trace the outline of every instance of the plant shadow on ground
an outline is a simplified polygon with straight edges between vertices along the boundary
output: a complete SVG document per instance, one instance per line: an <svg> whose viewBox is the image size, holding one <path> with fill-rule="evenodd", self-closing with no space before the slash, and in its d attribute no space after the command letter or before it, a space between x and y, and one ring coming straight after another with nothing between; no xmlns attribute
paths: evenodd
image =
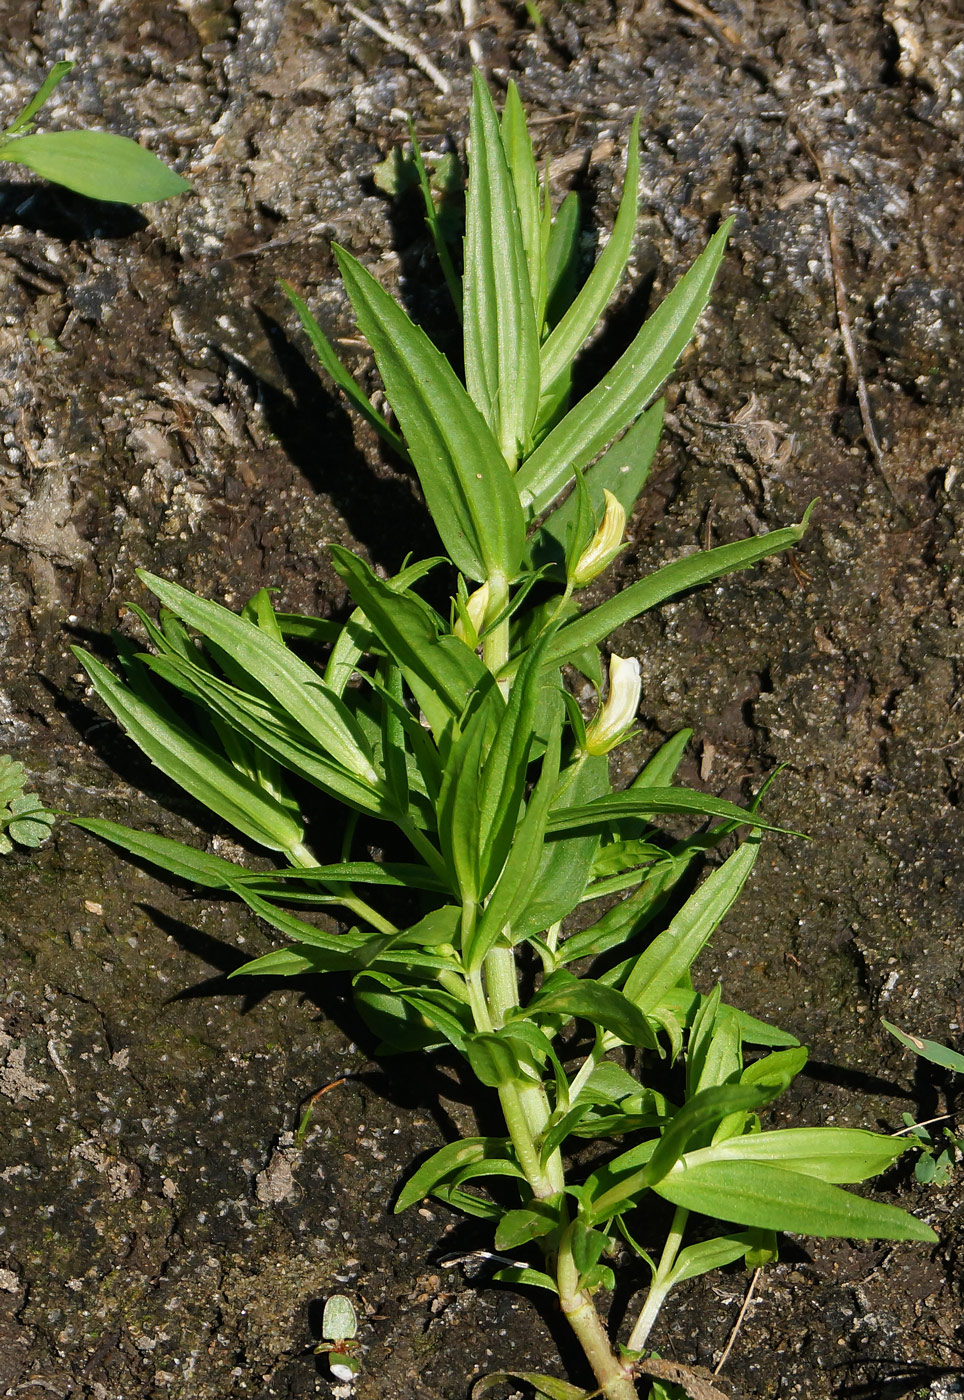
<svg viewBox="0 0 964 1400"><path fill-rule="evenodd" d="M41 233L65 244L94 239L125 240L148 227L148 220L138 207L91 199L39 180L16 181L0 178L0 235L13 224L35 233Z"/></svg>

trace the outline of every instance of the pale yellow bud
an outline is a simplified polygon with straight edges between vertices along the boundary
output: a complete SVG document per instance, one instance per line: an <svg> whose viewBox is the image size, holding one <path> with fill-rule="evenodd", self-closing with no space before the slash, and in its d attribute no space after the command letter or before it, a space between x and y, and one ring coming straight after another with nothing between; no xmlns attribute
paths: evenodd
<svg viewBox="0 0 964 1400"><path fill-rule="evenodd" d="M609 691L606 701L587 728L585 748L588 753L598 755L607 753L626 736L635 719L641 695L641 678L639 662L636 658L625 659L613 654L609 663Z"/></svg>
<svg viewBox="0 0 964 1400"><path fill-rule="evenodd" d="M622 549L626 522L626 512L615 496L608 489L604 491L605 505L604 517L593 537L576 562L572 576L572 583L578 587L585 586L600 574Z"/></svg>
<svg viewBox="0 0 964 1400"><path fill-rule="evenodd" d="M486 581L468 597L465 604L468 626L466 626L461 613L456 619L453 629L454 635L474 649L479 643L479 635L483 628L489 601L489 585Z"/></svg>

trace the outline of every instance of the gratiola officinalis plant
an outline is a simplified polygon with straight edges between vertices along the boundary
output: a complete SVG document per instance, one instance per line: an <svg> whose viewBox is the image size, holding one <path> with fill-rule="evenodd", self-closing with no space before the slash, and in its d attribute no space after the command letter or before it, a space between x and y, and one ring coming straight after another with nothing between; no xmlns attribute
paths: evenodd
<svg viewBox="0 0 964 1400"><path fill-rule="evenodd" d="M359 328L371 347L394 421L366 399L293 289L288 292L324 366L367 420L415 470L444 551L383 580L360 557L333 545L332 559L354 605L345 624L276 612L262 591L237 614L148 572L140 577L162 605L158 622L136 608L151 649L121 643L122 678L78 651L98 694L153 763L240 835L275 857L276 870L253 870L185 844L93 819L78 824L197 887L241 899L286 940L241 973L349 973L361 1013L389 1053L452 1048L501 1110L504 1132L445 1144L401 1188L399 1211L429 1196L492 1223L496 1250L523 1257L497 1277L554 1293L606 1400L633 1400L649 1386L646 1345L657 1313L676 1284L735 1261L754 1266L776 1258L776 1233L927 1241L933 1231L901 1210L843 1189L886 1170L908 1144L900 1139L836 1127L766 1130L765 1109L803 1068L807 1052L790 1036L693 987L691 967L746 883L768 824L756 802L746 809L674 782L689 733L666 741L626 790L612 791L608 754L631 733L640 695L639 664L605 652L613 630L675 595L786 550L802 539L807 521L672 561L595 607L583 608L580 591L616 557L659 439L663 406L653 398L692 336L725 250L725 223L610 369L574 402L572 366L614 292L632 250L639 170L638 120L629 137L625 185L612 234L587 278L579 285L579 208L571 194L555 212L537 170L519 96L510 84L501 118L478 77L472 100L462 279L441 237L418 145L413 154L463 333L464 372L459 373L395 300L346 249L335 252ZM647 1291L619 1346L599 1310L619 1253ZM344 821L330 852L305 843L305 800L289 785L291 775L344 805ZM565 681L577 671L597 687L596 711L585 716ZM451 609L438 612L419 587L430 572L450 586ZM555 1377L526 1378L545 1397L584 1393ZM597 1144L590 1166L570 1167L573 1140ZM700 829L672 841L659 831L665 817ZM343 921L335 932L303 916L320 907ZM679 1393L659 1379L652 1394Z"/></svg>

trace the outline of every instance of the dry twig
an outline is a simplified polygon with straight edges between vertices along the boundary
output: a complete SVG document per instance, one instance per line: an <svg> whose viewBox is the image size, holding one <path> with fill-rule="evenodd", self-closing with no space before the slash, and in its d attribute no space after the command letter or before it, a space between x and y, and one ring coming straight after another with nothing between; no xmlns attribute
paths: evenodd
<svg viewBox="0 0 964 1400"><path fill-rule="evenodd" d="M451 84L418 45L406 37L393 31L371 17L349 0L335 0L340 6L379 37L384 43L407 56L435 85L446 96L451 89Z"/></svg>

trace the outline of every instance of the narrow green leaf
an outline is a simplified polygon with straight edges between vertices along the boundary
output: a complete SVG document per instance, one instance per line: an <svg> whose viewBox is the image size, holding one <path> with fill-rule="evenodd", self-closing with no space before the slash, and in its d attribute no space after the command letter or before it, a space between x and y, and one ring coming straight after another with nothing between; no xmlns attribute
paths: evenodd
<svg viewBox="0 0 964 1400"><path fill-rule="evenodd" d="M160 578L142 569L137 575L167 608L229 655L236 664L253 679L342 766L377 790L383 782L373 766L366 739L344 702L326 687L315 671L281 643L241 617L218 604L200 598L175 583Z"/></svg>
<svg viewBox="0 0 964 1400"><path fill-rule="evenodd" d="M481 914L471 944L463 950L468 970L477 970L488 952L505 932L511 932L510 923L515 911L521 908L527 891L531 888L541 862L550 804L556 790L561 744L561 707L557 707L543 760L539 778L532 793L523 818L515 833L505 864L494 890Z"/></svg>
<svg viewBox="0 0 964 1400"><path fill-rule="evenodd" d="M587 337L596 326L626 268L633 244L638 202L639 174L639 137L640 117L638 113L632 122L623 191L611 234L591 273L564 315L543 344L541 352L541 378L543 397L552 397L559 378L564 378Z"/></svg>
<svg viewBox="0 0 964 1400"><path fill-rule="evenodd" d="M730 1005L721 1002L721 1008L734 1018L738 1024L743 1042L755 1045L787 1047L796 1047L800 1044L795 1037ZM677 985L669 990L661 998L661 1005L673 1012L682 1023L690 1023L705 998L700 993Z"/></svg>
<svg viewBox="0 0 964 1400"><path fill-rule="evenodd" d="M581 229L580 224L581 207L578 195L571 191L564 199L551 223L545 255L546 275L546 295L544 321L550 331L557 326L571 305L576 293L580 256ZM564 383L562 398L568 391L568 383Z"/></svg>
<svg viewBox="0 0 964 1400"><path fill-rule="evenodd" d="M693 733L693 729L682 729L663 743L643 767L632 784L630 790L640 788L667 787L672 784L686 749Z"/></svg>
<svg viewBox="0 0 964 1400"><path fill-rule="evenodd" d="M767 823L751 811L722 799L681 787L640 789L635 787L598 798L584 806L554 812L550 819L549 830L557 834L581 830L625 817L650 817L657 814L666 814L723 817L741 825L787 834L797 834Z"/></svg>
<svg viewBox="0 0 964 1400"><path fill-rule="evenodd" d="M453 1175L463 1166L490 1158L500 1158L509 1159L509 1147L506 1139L487 1137L467 1137L454 1143L448 1144L437 1151L412 1174L400 1193L394 1208L396 1214L427 1197L435 1186Z"/></svg>
<svg viewBox="0 0 964 1400"><path fill-rule="evenodd" d="M398 418L430 512L447 551L459 571L479 583L493 573L512 578L516 573L524 548L525 524L516 484L495 437L448 363L422 330L413 324L403 309L350 254L336 247L336 256L360 329L372 348L390 404Z"/></svg>
<svg viewBox="0 0 964 1400"><path fill-rule="evenodd" d="M782 1129L730 1138L687 1155L687 1164L695 1166L712 1161L750 1161L763 1162L837 1185L858 1183L885 1172L911 1144L908 1138L883 1135L862 1130L823 1126L808 1128Z"/></svg>
<svg viewBox="0 0 964 1400"><path fill-rule="evenodd" d="M263 790L265 786L256 750L250 762L242 746L247 739L267 761L274 760L360 811L387 818L397 817L397 811L383 782L365 780L333 759L319 746L318 741L273 699L261 700L186 662L144 655L141 659L164 679L175 684L186 679L194 695L205 705L234 766ZM281 797L278 804L297 810L288 797Z"/></svg>
<svg viewBox="0 0 964 1400"><path fill-rule="evenodd" d="M405 462L410 460L403 438L374 407L355 379L341 362L307 305L288 282L281 280L280 286L293 306L308 337L319 361L334 382L345 394L356 409L384 440Z"/></svg>
<svg viewBox="0 0 964 1400"><path fill-rule="evenodd" d="M470 124L470 164L466 206L465 270L463 280L463 323L466 388L486 420L507 462L514 467L530 436L539 398L539 352L525 243L513 177L510 172L494 107L482 76L473 69L473 95ZM521 158L518 135L515 141L515 155Z"/></svg>
<svg viewBox="0 0 964 1400"><path fill-rule="evenodd" d="M599 844L599 832L590 832L585 835L561 841L549 841L544 844L539 867L522 911L512 919L514 936L523 939L547 929L564 918L576 908L584 893L591 873L593 860ZM575 774L563 772L559 785L565 789L553 797L553 805L562 810L569 806L580 806L609 792L609 766L607 757L587 755L579 761Z"/></svg>
<svg viewBox="0 0 964 1400"><path fill-rule="evenodd" d="M599 517L605 505L604 490L610 491L630 516L649 475L651 464L660 440L664 414L664 401L658 399L583 475L591 504ZM534 567L561 562L566 554L566 541L578 516L580 495L576 488L551 512L529 541L528 555Z"/></svg>
<svg viewBox="0 0 964 1400"><path fill-rule="evenodd" d="M495 1249L502 1251L516 1248L537 1238L544 1238L560 1225L560 1209L558 1200L554 1203L547 1200L533 1200L528 1206L522 1209L508 1211L503 1215L495 1235Z"/></svg>
<svg viewBox="0 0 964 1400"><path fill-rule="evenodd" d="M547 664L560 664L608 638L615 629L677 594L699 586L725 574L750 567L763 559L793 547L804 537L809 521L811 506L800 524L691 555L664 566L646 578L634 583L611 599L561 627L547 655Z"/></svg>
<svg viewBox="0 0 964 1400"><path fill-rule="evenodd" d="M519 670L486 757L476 792L475 819L478 825L483 896L489 893L500 873L512 846L526 787L527 770L535 733L535 724L540 693L547 678L542 665L546 645L549 639L548 635L528 651Z"/></svg>
<svg viewBox="0 0 964 1400"><path fill-rule="evenodd" d="M624 995L645 1013L651 1011L682 979L738 896L755 862L759 847L759 837L750 837L724 863L710 874L690 897L665 931L656 938L637 959L623 986Z"/></svg>
<svg viewBox="0 0 964 1400"><path fill-rule="evenodd" d="M137 830L107 820L86 818L71 818L73 824L121 848L137 859L145 860L159 867L180 880L208 888L231 889L236 880L255 872L247 872L236 864L172 839Z"/></svg>
<svg viewBox="0 0 964 1400"><path fill-rule="evenodd" d="M541 513L568 483L575 468L585 468L599 452L635 420L659 388L688 343L706 303L722 257L732 220L726 222L647 322L613 368L566 415L528 457L516 476L520 499L530 518Z"/></svg>
<svg viewBox="0 0 964 1400"><path fill-rule="evenodd" d="M75 66L72 61L60 61L55 63L35 93L15 119L2 133L3 137L15 135L26 127L31 126L33 117L46 103L54 91Z"/></svg>
<svg viewBox="0 0 964 1400"><path fill-rule="evenodd" d="M488 673L476 691L481 697L448 755L436 807L439 841L456 889L465 905L476 906L488 887L483 890L484 877L478 816L478 798L485 752L493 729L505 707L501 694L493 678Z"/></svg>
<svg viewBox="0 0 964 1400"><path fill-rule="evenodd" d="M794 1048L775 1052L764 1056L744 1069L740 1077L740 1082L746 1084L772 1084L778 1086L781 1093L787 1088L795 1077L801 1073L806 1064L809 1054L807 1047L799 1046Z"/></svg>
<svg viewBox="0 0 964 1400"><path fill-rule="evenodd" d="M266 796L259 786L239 773L232 764L202 742L186 728L160 716L91 655L76 647L72 649L90 677L95 690L127 733L155 765L193 797L246 836L269 849L288 852L302 843L303 827L283 806Z"/></svg>
<svg viewBox="0 0 964 1400"><path fill-rule="evenodd" d="M515 82L510 80L507 86L500 128L501 140L515 195L522 243L537 331L542 322L547 297L547 272L543 249L543 224L538 174L523 107Z"/></svg>
<svg viewBox="0 0 964 1400"><path fill-rule="evenodd" d="M509 1042L498 1034L480 1033L465 1038L465 1053L473 1072L478 1080L487 1087L500 1089L516 1081L521 1073L519 1062Z"/></svg>
<svg viewBox="0 0 964 1400"><path fill-rule="evenodd" d="M757 1234L753 1230L741 1233L714 1238L684 1248L677 1257L671 1275L673 1286L743 1259L757 1244Z"/></svg>
<svg viewBox="0 0 964 1400"><path fill-rule="evenodd" d="M827 1238L910 1240L932 1243L938 1237L930 1227L899 1208L858 1197L818 1179L766 1163L747 1161L711 1162L692 1166L685 1158L652 1189L672 1204L719 1219L753 1227Z"/></svg>
<svg viewBox="0 0 964 1400"><path fill-rule="evenodd" d="M563 968L549 976L526 1007L526 1015L537 1019L548 1014L559 1013L580 1018L615 1035L625 1044L656 1048L656 1038L646 1019L629 999L615 989L592 979L575 977Z"/></svg>
<svg viewBox="0 0 964 1400"><path fill-rule="evenodd" d="M670 859L653 867L645 876L640 887L589 928L566 938L559 955L567 963L584 956L595 956L622 945L644 928L666 902L670 893L685 872L689 861ZM602 978L610 985L616 985L625 978L631 959L614 969Z"/></svg>
<svg viewBox="0 0 964 1400"><path fill-rule="evenodd" d="M364 655L376 646L376 639L361 608L356 607L347 620L339 629L340 634L334 642L324 674L325 684L336 694L343 696ZM443 556L436 556L404 569L384 583L391 591L406 595L410 594L412 585L438 565L450 562ZM435 626L441 627L441 618Z"/></svg>
<svg viewBox="0 0 964 1400"><path fill-rule="evenodd" d="M732 1084L712 1086L701 1090L688 1100L667 1125L656 1148L641 1174L642 1185L653 1187L668 1174L694 1140L732 1113L756 1109L771 1100L778 1091L769 1086L748 1086Z"/></svg>
<svg viewBox="0 0 964 1400"><path fill-rule="evenodd" d="M41 176L83 195L104 201L131 204L159 201L190 190L192 185L168 167L155 155L127 138L112 133L89 131L45 132L19 137L3 146L0 159L22 164Z"/></svg>
<svg viewBox="0 0 964 1400"><path fill-rule="evenodd" d="M964 1074L964 1056L937 1042L904 1032L897 1027L882 1018L881 1024L905 1046L913 1051L919 1056L943 1068Z"/></svg>

